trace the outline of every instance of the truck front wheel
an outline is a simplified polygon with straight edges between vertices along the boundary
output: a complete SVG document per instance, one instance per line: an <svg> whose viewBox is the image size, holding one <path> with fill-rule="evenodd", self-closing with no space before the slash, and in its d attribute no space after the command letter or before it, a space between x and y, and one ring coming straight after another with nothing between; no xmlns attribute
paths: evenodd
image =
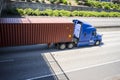
<svg viewBox="0 0 120 80"><path fill-rule="evenodd" d="M96 46L100 45L100 41L96 41L95 43L95 47Z"/></svg>
<svg viewBox="0 0 120 80"><path fill-rule="evenodd" d="M64 49L66 48L66 44L62 43L60 44L59 45L59 49L63 50Z"/></svg>

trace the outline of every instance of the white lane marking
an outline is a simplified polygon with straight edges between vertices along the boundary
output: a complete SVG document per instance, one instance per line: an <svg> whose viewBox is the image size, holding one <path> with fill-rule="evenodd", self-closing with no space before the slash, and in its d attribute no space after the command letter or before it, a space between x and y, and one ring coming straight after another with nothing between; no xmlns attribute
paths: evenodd
<svg viewBox="0 0 120 80"><path fill-rule="evenodd" d="M66 71L63 71L66 73L74 72L77 71L87 69L96 67L100 66L114 63L119 62L120 62L120 60L115 60L117 61L112 61L104 63L93 65L86 67L74 69ZM41 76L27 79L25 80L30 80L39 79L52 76L56 76L55 75L55 74L49 74L50 75ZM64 72L60 72L56 74L56 75L64 74L62 73Z"/></svg>
<svg viewBox="0 0 120 80"><path fill-rule="evenodd" d="M87 66L87 67L80 68L74 69L67 71L63 71L67 73L68 72L74 72L75 71L87 69L97 67L109 64L120 62L120 60L114 60L116 61L112 61L99 64Z"/></svg>
<svg viewBox="0 0 120 80"><path fill-rule="evenodd" d="M55 76L55 74L50 74L48 75L42 76L31 78L25 80L30 80L39 79L52 76Z"/></svg>
<svg viewBox="0 0 120 80"><path fill-rule="evenodd" d="M0 61L0 63L7 62L13 62L15 60L13 59L7 59L9 60L4 60Z"/></svg>

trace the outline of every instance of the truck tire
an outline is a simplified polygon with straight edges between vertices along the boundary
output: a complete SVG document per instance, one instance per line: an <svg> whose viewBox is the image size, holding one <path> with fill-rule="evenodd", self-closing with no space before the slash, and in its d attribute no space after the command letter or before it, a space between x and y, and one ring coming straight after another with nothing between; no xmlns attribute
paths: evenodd
<svg viewBox="0 0 120 80"><path fill-rule="evenodd" d="M95 47L96 46L100 45L100 41L96 41L95 43Z"/></svg>
<svg viewBox="0 0 120 80"><path fill-rule="evenodd" d="M74 44L72 43L68 43L67 46L68 49L72 49L74 46Z"/></svg>
<svg viewBox="0 0 120 80"><path fill-rule="evenodd" d="M65 43L61 43L60 45L59 43L59 49L60 49L62 50L66 48L66 44Z"/></svg>

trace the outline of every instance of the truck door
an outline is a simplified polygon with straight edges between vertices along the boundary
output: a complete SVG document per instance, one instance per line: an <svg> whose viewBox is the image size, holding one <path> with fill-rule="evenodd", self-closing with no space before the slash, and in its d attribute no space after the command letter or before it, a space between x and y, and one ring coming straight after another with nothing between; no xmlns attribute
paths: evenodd
<svg viewBox="0 0 120 80"><path fill-rule="evenodd" d="M81 33L79 41L79 46L89 45L89 41L91 36L89 35L91 35L89 30L82 30Z"/></svg>
<svg viewBox="0 0 120 80"><path fill-rule="evenodd" d="M88 42L90 39L90 34L91 36L90 31L83 31L83 32L81 36L81 41L86 42Z"/></svg>

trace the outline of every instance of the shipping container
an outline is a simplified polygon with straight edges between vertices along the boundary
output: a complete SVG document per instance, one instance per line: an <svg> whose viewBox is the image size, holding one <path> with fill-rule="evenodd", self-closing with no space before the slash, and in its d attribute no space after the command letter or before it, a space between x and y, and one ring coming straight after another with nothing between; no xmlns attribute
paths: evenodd
<svg viewBox="0 0 120 80"><path fill-rule="evenodd" d="M0 18L0 47L13 46L26 45L43 44L60 43L68 42L72 42L73 38L74 25L73 22L68 20L56 18L57 19L51 18Z"/></svg>

